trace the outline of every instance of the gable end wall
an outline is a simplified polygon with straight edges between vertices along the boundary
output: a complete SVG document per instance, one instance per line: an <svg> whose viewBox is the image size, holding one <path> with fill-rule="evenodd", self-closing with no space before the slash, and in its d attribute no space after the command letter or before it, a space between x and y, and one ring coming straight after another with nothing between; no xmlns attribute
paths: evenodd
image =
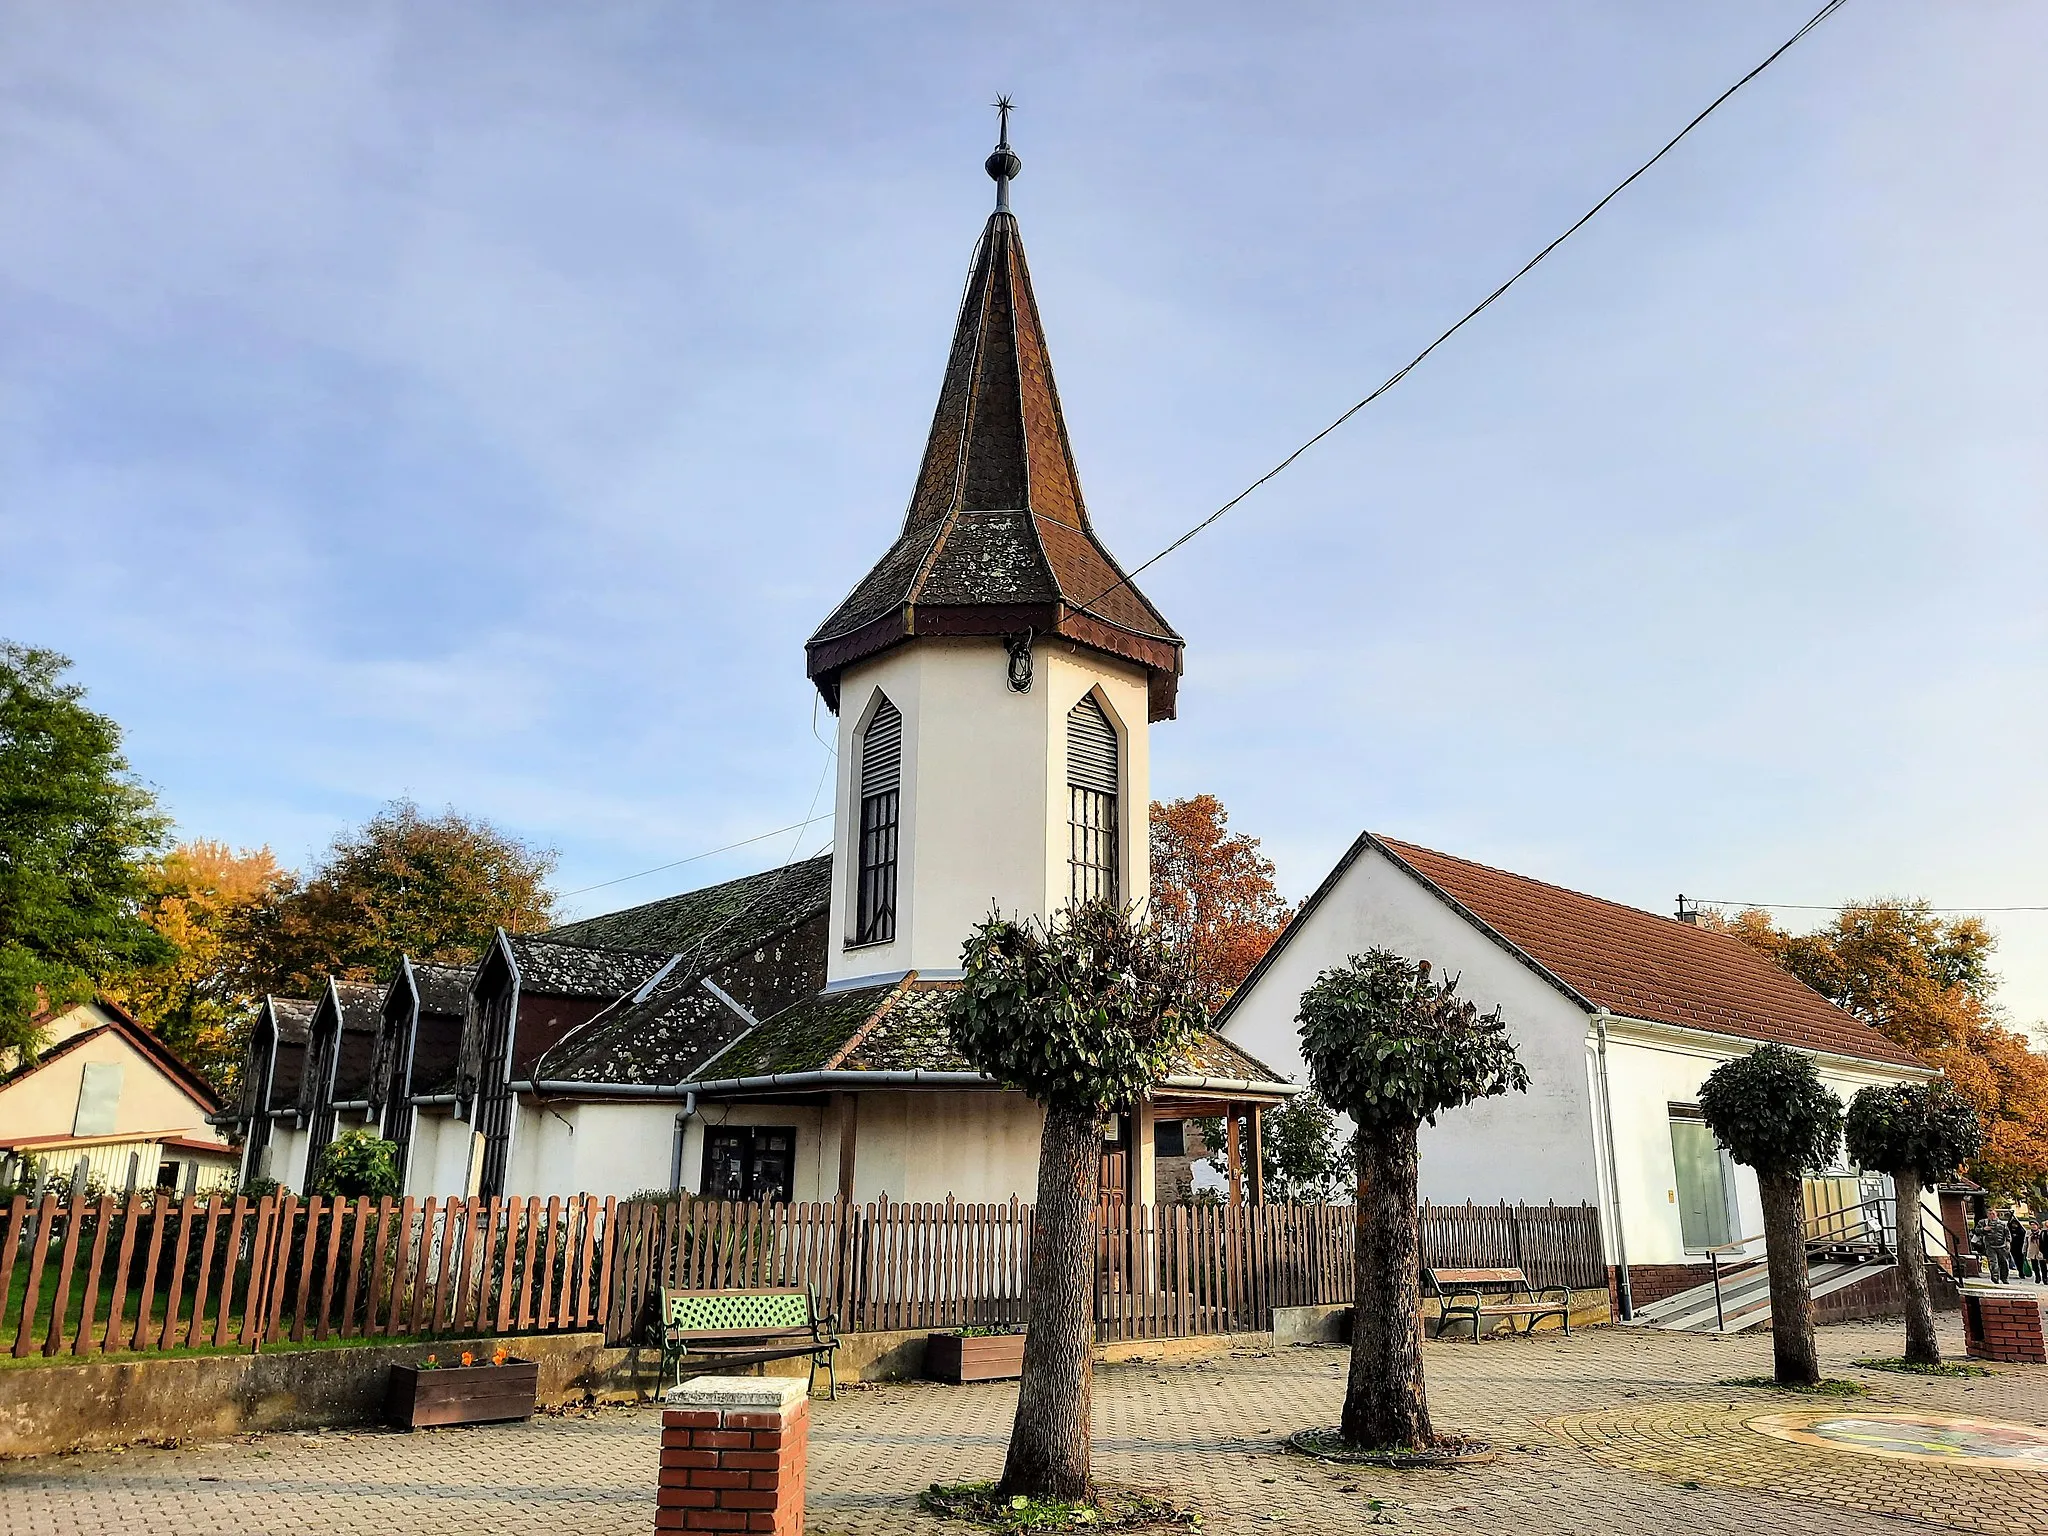
<svg viewBox="0 0 2048 1536"><path fill-rule="evenodd" d="M1237 1001L1222 1031L1228 1039L1305 1084L1296 1020L1300 997L1320 972L1372 947L1388 948L1412 959L1427 959L1461 978L1460 992L1487 1008L1502 1006L1531 1079L1531 1090L1453 1110L1421 1134L1421 1196L1437 1202L1599 1202L1585 1011L1383 853L1368 844Z"/></svg>

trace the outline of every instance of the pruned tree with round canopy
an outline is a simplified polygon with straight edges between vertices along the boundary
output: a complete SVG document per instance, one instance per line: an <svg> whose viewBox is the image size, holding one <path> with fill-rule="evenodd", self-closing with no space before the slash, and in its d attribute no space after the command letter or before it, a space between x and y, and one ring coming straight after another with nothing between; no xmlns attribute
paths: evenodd
<svg viewBox="0 0 2048 1536"><path fill-rule="evenodd" d="M1781 1044L1768 1043L1714 1068L1699 1090L1701 1116L1731 1157L1755 1170L1762 1204L1772 1318L1775 1380L1784 1385L1813 1385L1820 1380L1805 1243L1802 1178L1833 1163L1840 1145L1843 1119L1842 1102L1822 1083L1813 1057Z"/></svg>
<svg viewBox="0 0 2048 1536"><path fill-rule="evenodd" d="M1848 1154L1861 1167L1891 1175L1896 1194L1897 1264L1906 1322L1906 1361L1931 1365L1942 1363L1928 1286L1921 1191L1949 1179L1983 1147L1985 1136L1979 1113L1944 1078L1924 1083L1867 1086L1854 1094L1845 1118Z"/></svg>
<svg viewBox="0 0 2048 1536"><path fill-rule="evenodd" d="M1376 948L1322 973L1302 996L1299 1013L1303 1053L1317 1093L1357 1125L1358 1186L1352 1352L1340 1430L1344 1441L1357 1448L1421 1452L1437 1445L1428 1410L1420 1346L1417 1134L1421 1123L1474 1100L1527 1090L1528 1080L1499 1009L1486 1013L1456 992L1457 979L1435 980L1431 965Z"/></svg>
<svg viewBox="0 0 2048 1536"><path fill-rule="evenodd" d="M1164 1072L1173 1053L1205 1019L1186 965L1158 931L1100 899L1059 914L1048 924L1014 922L993 915L973 929L963 950L964 978L948 1009L949 1035L956 1050L980 1072L1035 1099L1045 1110L1030 1257L1032 1300L1017 1407L1000 1490L1004 1495L1075 1500L1092 1498L1090 1417L1095 1233L1104 1116L1127 1110Z"/></svg>

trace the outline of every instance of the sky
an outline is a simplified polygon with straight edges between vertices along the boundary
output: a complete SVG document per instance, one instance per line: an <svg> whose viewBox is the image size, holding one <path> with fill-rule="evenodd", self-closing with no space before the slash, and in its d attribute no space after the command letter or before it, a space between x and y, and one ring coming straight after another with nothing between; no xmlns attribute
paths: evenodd
<svg viewBox="0 0 2048 1536"><path fill-rule="evenodd" d="M1017 208L1088 503L1106 544L1133 565L1245 486L1475 303L1801 23L1813 3L868 6L3 4L0 49L0 637L61 649L185 834L269 847L297 866L394 796L481 815L558 854L565 913L600 911L761 868L824 843L825 823L629 881L622 878L817 815L830 731L803 672L802 642L898 528L929 422L961 282L988 205L994 94L1016 97ZM1365 827L1660 912L1688 897L1819 905L1889 894L1960 906L2048 906L2048 467L2047 270L2048 6L1853 0L1401 386L1141 582L1188 642L1179 719L1153 730L1154 795L1215 792L1301 897ZM2048 914L1993 914L2006 1002L2022 1022L2048 1015Z"/></svg>

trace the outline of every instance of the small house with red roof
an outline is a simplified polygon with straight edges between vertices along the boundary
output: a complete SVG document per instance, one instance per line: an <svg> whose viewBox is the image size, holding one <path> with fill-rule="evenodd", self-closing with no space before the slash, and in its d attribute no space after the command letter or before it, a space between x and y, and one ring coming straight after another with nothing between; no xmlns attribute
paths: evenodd
<svg viewBox="0 0 2048 1536"><path fill-rule="evenodd" d="M36 1059L0 1063L0 1183L33 1183L41 1177L75 1179L82 1164L88 1187L113 1193L154 1188L203 1192L235 1185L239 1156L210 1118L222 1111L221 1101L205 1079L118 1005L102 1000L48 1010L34 1021L45 1042Z"/></svg>
<svg viewBox="0 0 2048 1536"><path fill-rule="evenodd" d="M1700 1086L1713 1067L1771 1040L1812 1054L1826 1083L1845 1101L1864 1085L1922 1080L1933 1074L1908 1051L1820 996L1754 949L1722 933L1369 832L1359 836L1222 1011L1217 1025L1226 1038L1306 1082L1297 1022L1300 998L1319 973L1373 947L1432 962L1483 1008L1499 1007L1511 1027L1531 1088L1455 1110L1421 1133L1421 1194L1434 1201L1588 1202L1599 1207L1610 1266L1627 1271L1634 1304L1654 1302L1706 1279L1712 1248L1738 1259L1762 1246L1728 1247L1763 1230L1755 1177L1718 1148L1697 1107ZM1887 1181L1844 1165L1808 1180L1809 1212L1817 1219L1890 1192Z"/></svg>

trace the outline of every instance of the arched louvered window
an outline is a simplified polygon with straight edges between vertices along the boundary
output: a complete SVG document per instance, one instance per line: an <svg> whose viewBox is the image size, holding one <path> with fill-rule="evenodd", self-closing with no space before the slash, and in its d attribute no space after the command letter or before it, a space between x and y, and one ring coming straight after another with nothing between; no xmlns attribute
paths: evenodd
<svg viewBox="0 0 2048 1536"><path fill-rule="evenodd" d="M1092 695L1082 698L1069 712L1067 734L1067 775L1069 799L1071 899L1076 904L1097 898L1120 901L1118 827L1119 745L1115 729L1097 700Z"/></svg>
<svg viewBox="0 0 2048 1536"><path fill-rule="evenodd" d="M902 733L902 718L896 706L883 696L862 735L859 774L859 839L855 923L851 942L859 945L885 943L895 939L896 923Z"/></svg>

